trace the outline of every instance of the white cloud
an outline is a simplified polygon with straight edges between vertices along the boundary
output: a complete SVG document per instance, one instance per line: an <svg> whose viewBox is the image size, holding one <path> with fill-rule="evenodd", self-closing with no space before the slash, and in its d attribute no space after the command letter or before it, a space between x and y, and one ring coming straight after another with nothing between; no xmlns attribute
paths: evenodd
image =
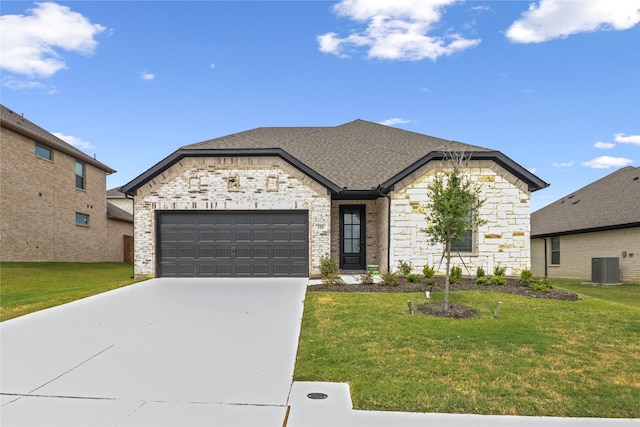
<svg viewBox="0 0 640 427"><path fill-rule="evenodd" d="M591 168L602 169L606 169L614 167L619 167L626 166L634 162L633 160L620 157L616 157L602 156L597 158L590 161L581 163L583 165Z"/></svg>
<svg viewBox="0 0 640 427"><path fill-rule="evenodd" d="M610 149L614 148L616 144L598 141L594 145L595 148L602 149Z"/></svg>
<svg viewBox="0 0 640 427"><path fill-rule="evenodd" d="M211 68L209 69L213 69L212 70L216 68L216 64L215 63L211 63L209 67Z"/></svg>
<svg viewBox="0 0 640 427"><path fill-rule="evenodd" d="M616 142L623 143L627 143L640 146L640 135L626 135L622 133L618 133L614 135L614 139Z"/></svg>
<svg viewBox="0 0 640 427"><path fill-rule="evenodd" d="M77 148L83 150L92 149L96 148L91 143L84 141L77 137L54 132L53 135L62 140Z"/></svg>
<svg viewBox="0 0 640 427"><path fill-rule="evenodd" d="M320 52L346 57L348 49L357 48L368 48L368 58L417 61L427 58L434 60L443 55L449 55L480 44L480 39L467 39L456 33L451 33L444 36L434 36L428 35L441 17L441 9L445 6L455 3L455 0L396 0L392 1L372 0L342 0L333 7L335 13L360 23L367 23L367 28L344 37L332 32L317 36Z"/></svg>
<svg viewBox="0 0 640 427"><path fill-rule="evenodd" d="M140 77L143 81L151 81L155 79L155 74L144 71L139 73Z"/></svg>
<svg viewBox="0 0 640 427"><path fill-rule="evenodd" d="M5 15L0 17L0 38L2 42L2 48L0 52L0 68L14 73L32 76L49 77L58 71L66 68L66 64L59 52L60 50L88 55L93 54L97 45L94 37L105 30L103 26L91 23L87 18L65 6L51 2L35 3L35 8L28 10L28 15Z"/></svg>
<svg viewBox="0 0 640 427"><path fill-rule="evenodd" d="M576 163L573 161L569 161L571 162L552 163L552 166L555 167L571 167Z"/></svg>
<svg viewBox="0 0 640 427"><path fill-rule="evenodd" d="M625 30L631 28L640 22L640 0L582 0L578 1L556 0L541 0L537 3L531 3L527 11L523 12L520 18L511 25L506 32L507 38L516 43L538 43L583 32L591 32L606 29Z"/></svg>
<svg viewBox="0 0 640 427"><path fill-rule="evenodd" d="M42 89L46 87L41 82L30 80L20 80L8 77L2 79L2 86L12 89L17 90Z"/></svg>
<svg viewBox="0 0 640 427"><path fill-rule="evenodd" d="M401 124L412 123L412 121L410 120L399 118L392 118L379 122L379 123L383 125L390 126L395 126L393 125Z"/></svg>

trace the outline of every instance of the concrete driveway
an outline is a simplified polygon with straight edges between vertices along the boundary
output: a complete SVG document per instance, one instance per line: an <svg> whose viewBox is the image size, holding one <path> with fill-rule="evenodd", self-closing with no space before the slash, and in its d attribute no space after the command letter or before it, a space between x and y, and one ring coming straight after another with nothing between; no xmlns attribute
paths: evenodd
<svg viewBox="0 0 640 427"><path fill-rule="evenodd" d="M154 279L148 281L1 323L1 409L0 422L3 426L20 425L108 426L173 425L283 425L291 386L307 279Z"/></svg>

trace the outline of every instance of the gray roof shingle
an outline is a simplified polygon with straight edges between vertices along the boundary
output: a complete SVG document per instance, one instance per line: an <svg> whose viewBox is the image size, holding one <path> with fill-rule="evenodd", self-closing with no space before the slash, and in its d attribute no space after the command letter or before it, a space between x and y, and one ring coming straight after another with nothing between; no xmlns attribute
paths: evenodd
<svg viewBox="0 0 640 427"><path fill-rule="evenodd" d="M603 178L590 184L535 212L531 216L531 237L539 237L602 230L632 226L640 226L640 167L633 167L629 166L618 170Z"/></svg>
<svg viewBox="0 0 640 427"><path fill-rule="evenodd" d="M134 223L133 215L116 206L109 202L107 202L107 218L121 221L125 222Z"/></svg>

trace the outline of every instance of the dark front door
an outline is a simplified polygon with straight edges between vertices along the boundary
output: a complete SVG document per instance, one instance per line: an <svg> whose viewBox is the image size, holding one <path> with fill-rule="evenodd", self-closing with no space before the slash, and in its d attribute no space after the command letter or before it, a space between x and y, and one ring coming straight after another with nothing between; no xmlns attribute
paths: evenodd
<svg viewBox="0 0 640 427"><path fill-rule="evenodd" d="M365 250L366 246L365 235L365 209L364 205L342 205L340 208L340 268L344 270L364 270L366 267L366 257Z"/></svg>

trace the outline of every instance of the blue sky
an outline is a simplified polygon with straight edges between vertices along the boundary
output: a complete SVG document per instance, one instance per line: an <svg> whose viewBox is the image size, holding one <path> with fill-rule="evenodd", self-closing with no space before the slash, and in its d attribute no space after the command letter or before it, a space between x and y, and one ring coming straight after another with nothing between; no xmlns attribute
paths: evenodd
<svg viewBox="0 0 640 427"><path fill-rule="evenodd" d="M640 0L455 1L451 0L346 0L339 1L102 1L41 2L3 1L1 9L1 103L119 171L108 177L108 188L123 185L181 146L261 126L335 126L359 118L425 134L499 150L552 185L531 195L533 211L624 166L640 166Z"/></svg>

